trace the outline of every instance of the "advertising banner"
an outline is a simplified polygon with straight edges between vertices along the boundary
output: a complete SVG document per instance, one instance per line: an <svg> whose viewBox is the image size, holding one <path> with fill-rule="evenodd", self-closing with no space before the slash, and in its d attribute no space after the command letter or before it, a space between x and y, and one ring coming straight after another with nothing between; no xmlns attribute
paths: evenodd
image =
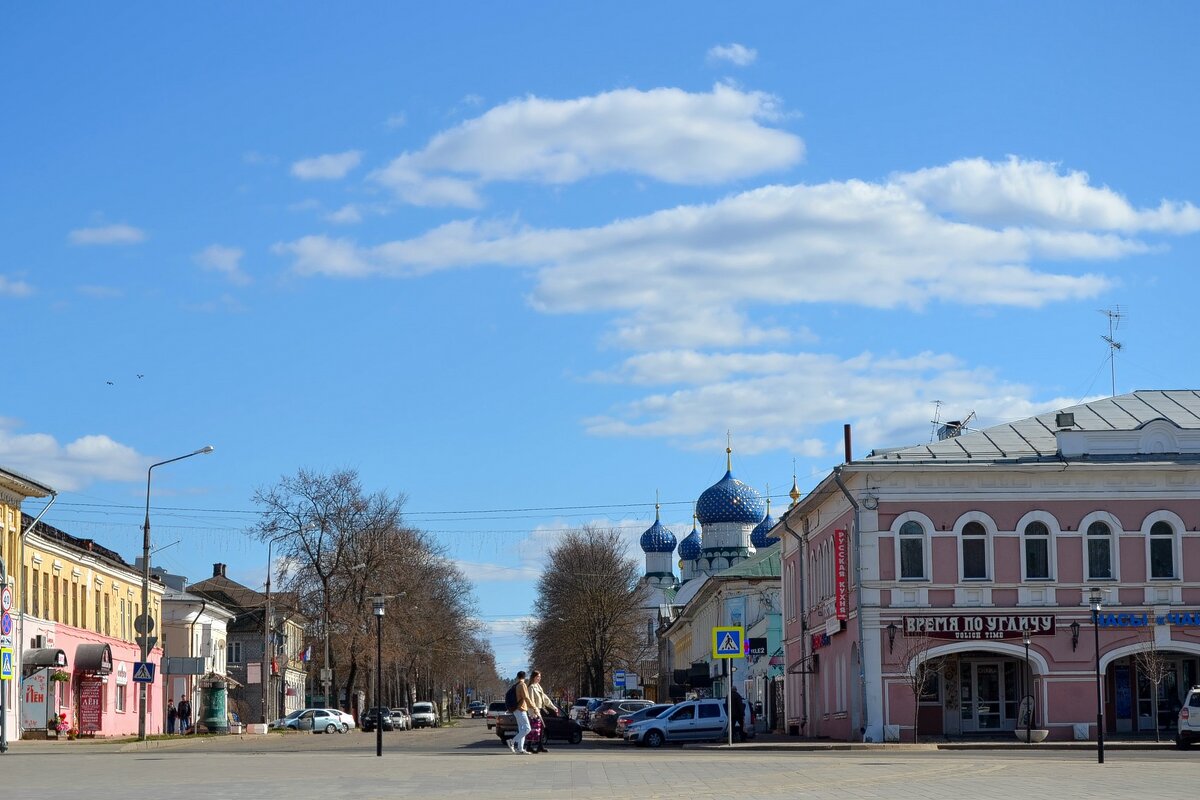
<svg viewBox="0 0 1200 800"><path fill-rule="evenodd" d="M835 529L834 534L835 601L835 617L840 620L846 620L848 616L848 561L847 532L842 529Z"/></svg>
<svg viewBox="0 0 1200 800"><path fill-rule="evenodd" d="M27 730L45 729L47 724L48 683L49 669L41 669L21 681L21 727Z"/></svg>
<svg viewBox="0 0 1200 800"><path fill-rule="evenodd" d="M104 686L102 682L97 680L84 680L80 683L79 696L79 728L81 733L99 733L102 729L102 713L103 709L102 694Z"/></svg>

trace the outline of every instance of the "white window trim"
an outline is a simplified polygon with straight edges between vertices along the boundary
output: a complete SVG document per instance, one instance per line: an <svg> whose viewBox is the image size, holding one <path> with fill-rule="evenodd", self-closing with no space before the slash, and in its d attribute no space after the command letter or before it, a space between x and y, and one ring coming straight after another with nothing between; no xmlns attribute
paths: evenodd
<svg viewBox="0 0 1200 800"><path fill-rule="evenodd" d="M1145 578L1147 583L1181 582L1183 569L1181 539L1186 527L1180 517L1172 511L1166 510L1158 510L1148 515L1142 522L1141 530L1144 540ZM1154 524L1160 521L1167 522L1173 528L1172 544L1173 566L1173 576L1169 578L1155 578L1151 576L1150 544L1151 540L1150 532Z"/></svg>
<svg viewBox="0 0 1200 800"><path fill-rule="evenodd" d="M971 511L965 513L956 520L953 530L956 538L955 543L959 582L970 585L994 582L994 542L997 530L994 520L984 512L976 511ZM964 572L964 562L962 554L962 532L965 525L971 522L979 522L985 530L985 578L966 578Z"/></svg>
<svg viewBox="0 0 1200 800"><path fill-rule="evenodd" d="M1057 540L1061 532L1057 519L1048 512L1041 510L1034 510L1027 513L1018 521L1016 530L1020 538L1021 579L1023 583L1042 584L1057 581ZM1045 525L1049 533L1047 542L1048 554L1048 578L1030 578L1027 573L1026 542L1025 530L1032 522L1040 522Z"/></svg>
<svg viewBox="0 0 1200 800"><path fill-rule="evenodd" d="M1120 520L1109 511L1096 511L1088 514L1080 522L1077 528L1081 535L1082 541L1081 553L1082 557L1083 573L1085 582L1099 582L1112 583L1120 581L1120 537L1124 533ZM1103 522L1110 528L1110 563L1112 575L1110 578L1097 578L1090 575L1090 564L1088 554L1088 528L1095 522Z"/></svg>
<svg viewBox="0 0 1200 800"><path fill-rule="evenodd" d="M905 583L932 582L932 553L931 535L935 528L933 522L929 517L922 513L914 511L910 511L899 515L893 521L890 530L894 538L894 573L896 581ZM908 521L916 522L921 525L924 531L923 542L923 578L902 578L901 563L901 542L900 529Z"/></svg>

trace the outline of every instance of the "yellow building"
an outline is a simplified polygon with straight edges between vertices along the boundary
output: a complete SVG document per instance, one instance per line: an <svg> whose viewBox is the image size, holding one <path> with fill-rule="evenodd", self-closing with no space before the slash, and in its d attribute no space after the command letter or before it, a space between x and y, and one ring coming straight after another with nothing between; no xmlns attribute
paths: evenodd
<svg viewBox="0 0 1200 800"><path fill-rule="evenodd" d="M71 727L88 734L107 736L137 733L138 725L138 684L131 679L141 656L135 621L142 615L141 572L115 552L91 540L79 538L41 522L26 533L20 573L18 577L21 617L20 668L23 681L32 681L35 696L45 695L45 700L31 703L23 693L21 727L26 730L44 729L49 715L66 714ZM155 578L150 583L148 616L151 635L159 636L164 585ZM148 694L147 730L161 731L162 706L158 675ZM47 671L67 674L69 679L45 684ZM147 660L155 665L161 661L162 647L153 647ZM26 515L24 525L28 526L34 521Z"/></svg>

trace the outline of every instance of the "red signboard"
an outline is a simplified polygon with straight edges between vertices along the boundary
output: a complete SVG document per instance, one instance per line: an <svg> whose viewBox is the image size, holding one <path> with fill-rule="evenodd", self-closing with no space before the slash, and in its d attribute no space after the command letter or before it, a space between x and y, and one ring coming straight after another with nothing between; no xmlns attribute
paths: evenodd
<svg viewBox="0 0 1200 800"><path fill-rule="evenodd" d="M848 569L847 532L842 529L835 529L834 534L835 603L835 617L840 620L846 620L848 616Z"/></svg>
<svg viewBox="0 0 1200 800"><path fill-rule="evenodd" d="M96 733L102 730L102 699L103 685L102 681L84 680L80 682L79 695L79 724L81 733Z"/></svg>

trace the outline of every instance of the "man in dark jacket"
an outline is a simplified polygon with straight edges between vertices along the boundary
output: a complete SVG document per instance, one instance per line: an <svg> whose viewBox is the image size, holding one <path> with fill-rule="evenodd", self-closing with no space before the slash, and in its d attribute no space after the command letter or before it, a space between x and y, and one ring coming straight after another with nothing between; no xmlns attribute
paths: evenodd
<svg viewBox="0 0 1200 800"><path fill-rule="evenodd" d="M736 688L732 688L732 712L733 716L732 723L734 736L740 741L746 741L746 735L744 726L745 704L743 699Z"/></svg>

